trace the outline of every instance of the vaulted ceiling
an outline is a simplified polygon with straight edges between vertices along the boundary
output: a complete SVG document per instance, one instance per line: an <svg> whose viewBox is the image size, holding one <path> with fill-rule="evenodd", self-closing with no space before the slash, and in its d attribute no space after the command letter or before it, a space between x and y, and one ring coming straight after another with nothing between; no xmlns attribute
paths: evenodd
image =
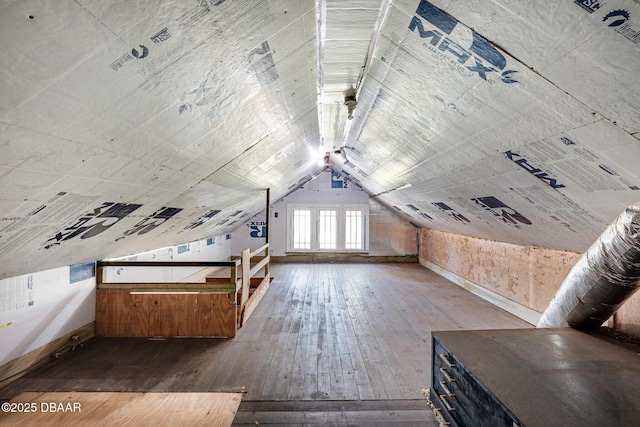
<svg viewBox="0 0 640 427"><path fill-rule="evenodd" d="M322 158L329 151L335 171L344 175L415 224L444 231L526 245L582 252L624 207L640 200L640 84L640 4L635 0L559 0L547 2L424 0L118 0L3 0L0 9L0 277L147 250L228 232L265 208L265 189L270 188L272 201L292 191L323 171Z"/></svg>

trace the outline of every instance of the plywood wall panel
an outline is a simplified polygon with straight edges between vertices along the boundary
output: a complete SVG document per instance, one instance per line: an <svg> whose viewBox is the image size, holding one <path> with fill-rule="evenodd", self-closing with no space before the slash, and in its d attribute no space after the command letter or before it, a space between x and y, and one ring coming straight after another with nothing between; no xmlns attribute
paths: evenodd
<svg viewBox="0 0 640 427"><path fill-rule="evenodd" d="M108 336L112 337L123 336L128 336L130 331L131 323L129 304L129 291L116 290L112 289L99 289L96 293L96 336ZM126 303L126 308L121 305Z"/></svg>
<svg viewBox="0 0 640 427"><path fill-rule="evenodd" d="M420 235L420 256L424 259L513 301L540 312L544 311L568 272L577 261L581 254L499 242L430 230L422 229Z"/></svg>
<svg viewBox="0 0 640 427"><path fill-rule="evenodd" d="M545 310L569 272L582 256L578 253L527 246L523 246L469 237L425 229L420 230L420 257L465 279L541 313ZM640 293L637 293L620 307L615 316L615 329L633 336L640 336Z"/></svg>
<svg viewBox="0 0 640 427"><path fill-rule="evenodd" d="M149 336L160 336L169 337L178 335L178 295L172 294L149 294Z"/></svg>
<svg viewBox="0 0 640 427"><path fill-rule="evenodd" d="M111 308L114 314L114 328L113 336L129 336L131 332L131 296L129 290L113 290L113 292L110 296L110 300L113 304Z"/></svg>
<svg viewBox="0 0 640 427"><path fill-rule="evenodd" d="M214 302L215 294L200 294L198 297L198 309L196 313L196 328L194 331L194 336L214 336L213 314L214 308Z"/></svg>
<svg viewBox="0 0 640 427"><path fill-rule="evenodd" d="M540 312L544 311L571 269L577 262L582 255L578 253L539 248L531 248L531 258L532 280L530 288L531 290L531 303L530 308Z"/></svg>
<svg viewBox="0 0 640 427"><path fill-rule="evenodd" d="M97 294L97 302L96 331L102 336L148 337L153 336L234 337L237 330L237 315L235 303L230 300L227 294L132 294L130 290L100 289Z"/></svg>
<svg viewBox="0 0 640 427"><path fill-rule="evenodd" d="M132 319L131 336L136 337L149 337L149 295L143 294L131 294L131 317Z"/></svg>
<svg viewBox="0 0 640 427"><path fill-rule="evenodd" d="M177 295L177 336L201 336L198 332L197 314L199 307L197 295Z"/></svg>
<svg viewBox="0 0 640 427"><path fill-rule="evenodd" d="M615 315L615 327L616 329L625 333L636 337L640 337L640 292L637 293L622 305Z"/></svg>
<svg viewBox="0 0 640 427"><path fill-rule="evenodd" d="M237 317L237 307L234 302L230 301L227 294L212 294L213 304L213 323L213 336L230 337L235 337L237 329L236 319Z"/></svg>
<svg viewBox="0 0 640 427"><path fill-rule="evenodd" d="M96 290L96 315L95 334L97 337L101 337L108 336L107 331L106 324L106 320L109 311L107 306L108 294L106 290Z"/></svg>

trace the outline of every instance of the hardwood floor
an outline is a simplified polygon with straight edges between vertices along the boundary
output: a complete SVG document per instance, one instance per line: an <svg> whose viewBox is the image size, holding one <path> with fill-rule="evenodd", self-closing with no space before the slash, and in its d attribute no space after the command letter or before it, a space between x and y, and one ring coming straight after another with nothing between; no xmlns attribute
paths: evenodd
<svg viewBox="0 0 640 427"><path fill-rule="evenodd" d="M130 391L181 392L216 391L245 393L235 424L269 424L318 424L353 425L375 423L437 426L420 390L429 385L431 357L430 332L435 330L528 328L532 326L478 298L419 265L404 264L272 264L271 271L274 280L256 311L234 339L223 340L186 338L159 340L120 338L94 338L77 350L0 390L0 398L10 398L24 391ZM315 410L309 409L310 401L319 401Z"/></svg>

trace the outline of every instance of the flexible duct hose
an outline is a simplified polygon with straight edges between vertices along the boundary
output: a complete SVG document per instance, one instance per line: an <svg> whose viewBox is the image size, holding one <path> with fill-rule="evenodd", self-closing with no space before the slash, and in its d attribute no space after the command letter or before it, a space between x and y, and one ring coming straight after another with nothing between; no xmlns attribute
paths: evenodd
<svg viewBox="0 0 640 427"><path fill-rule="evenodd" d="M537 327L564 327L569 326L578 328L593 329L597 328L616 312L619 307L640 288L640 202L629 207L619 215L617 219L608 226L602 234L583 255L569 273L551 302L542 315Z"/></svg>

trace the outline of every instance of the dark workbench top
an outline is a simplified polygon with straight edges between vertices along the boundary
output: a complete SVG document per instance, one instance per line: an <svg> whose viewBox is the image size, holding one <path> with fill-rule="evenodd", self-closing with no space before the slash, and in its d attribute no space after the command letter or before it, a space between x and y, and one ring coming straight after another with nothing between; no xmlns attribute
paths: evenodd
<svg viewBox="0 0 640 427"><path fill-rule="evenodd" d="M482 383L527 427L570 426L640 426L640 349L636 346L624 344L608 337L567 328L557 329L531 329L434 332L434 336L453 352L475 377Z"/></svg>

